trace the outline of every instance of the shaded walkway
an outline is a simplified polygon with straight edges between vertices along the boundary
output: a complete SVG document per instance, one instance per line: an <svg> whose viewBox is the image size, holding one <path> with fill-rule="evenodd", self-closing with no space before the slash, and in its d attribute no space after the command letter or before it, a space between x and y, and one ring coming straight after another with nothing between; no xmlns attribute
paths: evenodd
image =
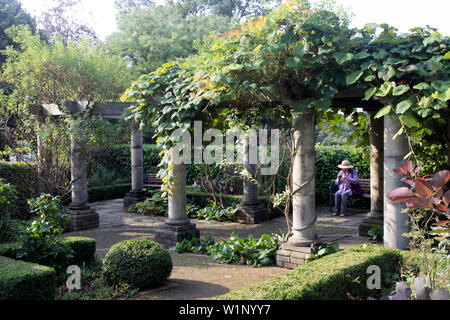
<svg viewBox="0 0 450 320"><path fill-rule="evenodd" d="M190 254L178 254L171 252L174 267L170 279L165 287L139 293L134 299L203 299L219 295L255 283L263 281L270 277L288 273L290 270L273 266L269 267L254 268L247 266L222 264L212 261L209 256ZM97 240L97 254L102 258L104 257L112 245L123 240L147 238L154 239L156 227L164 222L165 217L149 217L123 211L123 199L107 201L91 204L99 214L100 224L98 228L86 231L74 232L70 234L91 237ZM317 230L322 240L339 242L341 248L346 248L360 243L367 242L367 238L361 238L357 236L359 223L365 218L365 211L344 218L330 216L327 206L317 208L318 217ZM245 237L252 233L254 237L259 237L263 234L285 233L287 230L284 217L279 217L258 225L247 225L235 223L212 223L202 220L193 220L202 236L211 235L217 242L229 237L232 232L236 231L240 237Z"/></svg>

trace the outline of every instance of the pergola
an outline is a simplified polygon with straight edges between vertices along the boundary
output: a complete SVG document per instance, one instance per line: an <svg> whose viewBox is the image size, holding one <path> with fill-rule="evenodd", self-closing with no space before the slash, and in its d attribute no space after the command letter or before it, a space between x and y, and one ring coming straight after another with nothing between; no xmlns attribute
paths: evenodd
<svg viewBox="0 0 450 320"><path fill-rule="evenodd" d="M384 104L384 100L370 101L363 101L364 93L357 89L348 89L337 94L333 102L334 108L362 108L370 113L371 129L370 142L371 146L370 163L371 197L371 210L360 226L360 234L365 235L374 224L384 225L384 245L393 248L407 249L409 239L401 235L409 230L408 215L402 214L403 204L390 201L387 197L389 191L403 185L398 176L392 170L403 165L405 155L409 153L407 138L402 134L393 139L402 126L397 117L386 116L380 119L375 119L374 115ZM293 168L293 236L280 249L277 258L278 264L291 269L303 263L305 255L310 252L311 244L318 240L316 228L315 189L315 152L314 130L315 126L315 111L311 109L303 115L295 117L292 123L295 153ZM71 204L64 210L70 217L69 228L74 231L96 228L99 224L98 214L88 205L87 172L88 163L81 151L85 144L80 138L82 134L76 130L71 131ZM186 215L186 164L174 164L170 174L173 179L173 186L169 192L168 207L168 217L156 232L156 241L167 247L172 246L178 241L193 234L199 236L199 231ZM54 116L63 116L65 110L75 116L89 109L90 115L111 119L119 119L131 103L107 103L65 102L64 106L55 104L42 105L43 114ZM132 188L124 200L124 208L145 199L146 195L144 191L143 144L142 132L135 123L131 123ZM247 181L244 186L244 202L247 207L258 207L256 186ZM283 103L292 106L302 101L302 96L288 98ZM450 138L450 129L446 132ZM246 213L252 215L252 209Z"/></svg>

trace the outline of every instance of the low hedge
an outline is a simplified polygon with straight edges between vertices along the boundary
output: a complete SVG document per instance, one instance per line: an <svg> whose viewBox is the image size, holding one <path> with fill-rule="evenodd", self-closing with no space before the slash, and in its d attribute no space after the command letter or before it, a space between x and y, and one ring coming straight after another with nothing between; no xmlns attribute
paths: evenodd
<svg viewBox="0 0 450 320"><path fill-rule="evenodd" d="M103 186L91 187L88 188L89 201L92 202L124 198L126 194L131 190L131 184L126 183L124 184L120 184Z"/></svg>
<svg viewBox="0 0 450 320"><path fill-rule="evenodd" d="M84 237L63 237L65 243L73 249L73 258L69 260L69 264L73 265L77 265L81 267L83 264L88 265L95 261L96 243L95 239ZM16 253L15 251L19 243L15 242L15 243L0 244L0 256L8 257L16 260Z"/></svg>
<svg viewBox="0 0 450 320"><path fill-rule="evenodd" d="M15 259L16 255L15 251L17 247L17 243L2 243L4 244L0 244L0 256L6 257L10 258Z"/></svg>
<svg viewBox="0 0 450 320"><path fill-rule="evenodd" d="M30 215L29 207L27 203L27 199L35 198L38 194L38 186L36 165L22 162L10 162L0 161L0 178L4 179L5 182L14 185L17 191L18 198L12 211L12 216L22 219L28 219Z"/></svg>
<svg viewBox="0 0 450 320"><path fill-rule="evenodd" d="M31 263L15 260L0 256L0 300L50 300L54 299L56 284L56 272L51 268Z"/></svg>
<svg viewBox="0 0 450 320"><path fill-rule="evenodd" d="M64 242L68 244L72 248L73 252L73 258L68 262L72 265L77 265L81 267L83 264L88 265L92 263L95 259L96 247L96 240L91 238L83 237L64 237Z"/></svg>
<svg viewBox="0 0 450 320"><path fill-rule="evenodd" d="M102 268L104 277L112 286L121 283L127 283L137 288L142 289L154 288L162 285L170 275L173 267L172 261L169 252L156 242L146 239L141 239L137 240L126 240L113 245L103 260L103 264Z"/></svg>
<svg viewBox="0 0 450 320"><path fill-rule="evenodd" d="M382 280L385 274L397 272L404 258L404 252L394 249L388 249L378 245L364 244L329 255L301 266L290 273L265 281L215 298L217 299L230 300L331 300L356 298L364 299L375 294L373 290L369 290L366 285L367 273L367 268L372 265L380 266Z"/></svg>

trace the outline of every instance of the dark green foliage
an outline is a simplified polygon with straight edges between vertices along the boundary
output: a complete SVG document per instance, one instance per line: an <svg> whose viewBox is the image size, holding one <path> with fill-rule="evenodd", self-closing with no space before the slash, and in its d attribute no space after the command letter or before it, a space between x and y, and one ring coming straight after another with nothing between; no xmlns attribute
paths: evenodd
<svg viewBox="0 0 450 320"><path fill-rule="evenodd" d="M149 190L151 197L147 198L145 201L136 203L128 208L128 211L137 213L148 216L150 215L157 216L167 216L168 212L168 200L167 196L162 198L162 193L160 189Z"/></svg>
<svg viewBox="0 0 450 320"><path fill-rule="evenodd" d="M255 240L251 234L246 238L239 238L236 232L232 232L229 239L216 243L212 237L207 236L202 240L195 237L178 242L171 250L178 253L190 252L193 253L211 255L212 259L221 262L229 264L245 264L254 267L259 267L262 265L268 265L273 264L275 260L275 256L280 244L277 238L266 234L262 235L260 239Z"/></svg>
<svg viewBox="0 0 450 320"><path fill-rule="evenodd" d="M76 265L80 266L92 264L95 260L96 246L96 240L91 238L83 237L62 237L63 244L71 248L72 254L73 257L69 259L69 265Z"/></svg>
<svg viewBox="0 0 450 320"><path fill-rule="evenodd" d="M127 283L140 289L154 288L162 285L170 275L173 266L170 255L165 249L155 242L147 239L139 240L126 240L113 245L103 261L103 274L106 280L111 284Z"/></svg>
<svg viewBox="0 0 450 320"><path fill-rule="evenodd" d="M56 284L56 280L55 271L51 268L31 263L14 260L0 256L0 300L50 300L54 299Z"/></svg>
<svg viewBox="0 0 450 320"><path fill-rule="evenodd" d="M130 145L120 145L104 150L98 150L91 161L92 170L97 174L91 178L90 185L91 187L115 184L119 184L131 181L131 152ZM156 145L145 144L143 147L144 157L144 173L158 173L159 169L157 167L161 159L159 155L161 151Z"/></svg>
<svg viewBox="0 0 450 320"><path fill-rule="evenodd" d="M84 237L78 237L72 236L70 237L64 237L58 238L63 241L61 241L62 245L66 247L68 251L72 252L71 256L64 265L59 268L63 269L69 265L88 266L95 263L96 242L95 239ZM1 244L0 245L0 256L8 257L13 259L17 259L17 252L19 244L18 242Z"/></svg>
<svg viewBox="0 0 450 320"><path fill-rule="evenodd" d="M215 202L203 208L197 210L193 210L189 207L189 217L196 219L212 221L231 221L233 217L237 210L236 203L233 203L232 206L228 207L225 209L222 208Z"/></svg>
<svg viewBox="0 0 450 320"><path fill-rule="evenodd" d="M274 263L275 259L275 255L280 245L279 241L275 237L263 234L260 239L254 239L252 235L250 235L246 238L239 238L236 232L233 232L228 240L225 240L210 247L209 252L214 260L231 264L246 264L254 267L264 265L269 265Z"/></svg>
<svg viewBox="0 0 450 320"><path fill-rule="evenodd" d="M320 155L318 160L316 162L317 173L316 174L316 203L319 205L324 205L329 203L329 185L335 185L335 180L340 169L336 166L344 160L349 160L355 168L358 174L359 178L370 178L370 172L369 151L367 150L345 146L322 146L318 145L316 148L316 152ZM349 207L360 208L369 208L369 199L365 199L361 197L351 197L348 202Z"/></svg>
<svg viewBox="0 0 450 320"><path fill-rule="evenodd" d="M340 251L338 243L333 242L325 245L320 245L316 248L313 249L311 253L307 257L308 262L319 259L327 255L335 253L339 251Z"/></svg>
<svg viewBox="0 0 450 320"><path fill-rule="evenodd" d="M0 220L0 243L5 243L17 241L20 235L20 230L25 227L29 227L31 225L31 221L30 220L24 221L26 220L11 219L8 218Z"/></svg>
<svg viewBox="0 0 450 320"><path fill-rule="evenodd" d="M68 218L61 210L59 197L54 197L48 194L43 194L37 198L29 200L30 211L37 214L38 218L34 220L30 227L23 229L20 236L16 253L17 259L49 266L55 269L58 275L63 273L68 265L71 258L73 258L72 249L68 246L64 245L63 241L58 237L64 232Z"/></svg>
<svg viewBox="0 0 450 320"><path fill-rule="evenodd" d="M17 243L2 243L4 244L0 244L0 256L7 257L12 259L16 259L16 255Z"/></svg>
<svg viewBox="0 0 450 320"><path fill-rule="evenodd" d="M5 34L5 30L14 25L26 25L30 26L34 31L35 27L35 22L33 18L23 10L19 1L15 0L2 0L0 3L0 50L4 50L8 46L14 44L12 40ZM6 59L1 52L0 55L0 68L4 61Z"/></svg>
<svg viewBox="0 0 450 320"><path fill-rule="evenodd" d="M36 197L38 192L37 181L36 168L34 164L18 162L6 162L0 161L0 177L7 183L9 183L14 186L17 191L17 199L15 202L15 207L11 213L12 217L16 217L22 219L27 219L31 216L27 202L27 199Z"/></svg>
<svg viewBox="0 0 450 320"><path fill-rule="evenodd" d="M233 299L280 300L328 300L360 298L365 299L370 296L377 296L377 291L367 289L366 281L368 277L367 268L372 265L380 266L381 274L391 273L398 270L403 260L403 252L399 250L386 248L371 244L364 244L329 255L301 266L292 272L283 276L276 277L270 280L236 291L217 297L224 300ZM382 287L391 284L383 283Z"/></svg>
<svg viewBox="0 0 450 320"><path fill-rule="evenodd" d="M123 198L131 189L131 183L125 183L123 184L117 184L101 186L89 187L88 189L89 201L92 202L102 201L106 200Z"/></svg>
<svg viewBox="0 0 450 320"><path fill-rule="evenodd" d="M214 239L210 236L205 236L203 240L198 239L197 237L193 237L190 239L184 239L180 242L177 243L171 250L180 254L185 252L189 252L199 254L209 254L210 247L214 245L215 245L215 243Z"/></svg>

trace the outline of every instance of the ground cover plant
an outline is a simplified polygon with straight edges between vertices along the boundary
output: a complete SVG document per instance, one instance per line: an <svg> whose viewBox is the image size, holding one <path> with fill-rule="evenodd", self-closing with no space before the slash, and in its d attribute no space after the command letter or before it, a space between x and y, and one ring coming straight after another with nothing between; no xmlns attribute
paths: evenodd
<svg viewBox="0 0 450 320"><path fill-rule="evenodd" d="M150 190L151 196L142 202L139 202L129 207L127 211L138 213L142 215L149 216L168 216L168 200L167 196L163 197L160 190Z"/></svg>
<svg viewBox="0 0 450 320"><path fill-rule="evenodd" d="M259 239L255 239L251 234L246 238L240 238L236 232L233 232L228 239L216 243L212 237L205 237L202 241L195 237L178 242L171 250L178 253L189 252L210 255L213 260L223 263L232 264L244 264L256 267L273 264L275 263L275 256L280 244L277 237L264 234Z"/></svg>

